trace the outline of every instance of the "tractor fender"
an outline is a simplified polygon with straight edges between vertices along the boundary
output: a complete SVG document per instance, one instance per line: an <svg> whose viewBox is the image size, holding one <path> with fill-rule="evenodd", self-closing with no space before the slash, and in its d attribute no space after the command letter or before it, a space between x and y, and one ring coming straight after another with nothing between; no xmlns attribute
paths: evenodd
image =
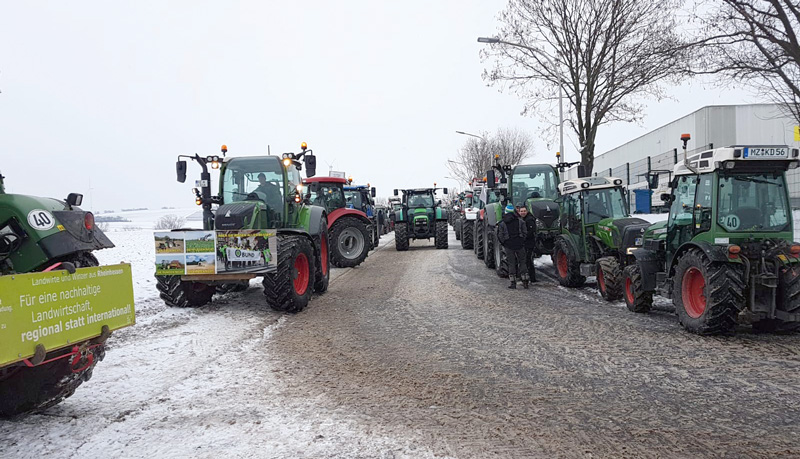
<svg viewBox="0 0 800 459"><path fill-rule="evenodd" d="M640 270L643 286L643 290L648 291L656 291L656 273L660 272L662 267L657 252L647 249L639 249L632 251L632 253Z"/></svg>
<svg viewBox="0 0 800 459"><path fill-rule="evenodd" d="M340 218L347 216L353 216L363 221L367 225L371 225L372 223L367 217L365 213L357 210L351 209L341 208L335 210L328 215L328 229Z"/></svg>
<svg viewBox="0 0 800 459"><path fill-rule="evenodd" d="M313 246L314 242L312 235L308 232L301 228L278 228L276 232L278 235L284 234L282 235L288 234L302 236L306 238Z"/></svg>
<svg viewBox="0 0 800 459"><path fill-rule="evenodd" d="M496 213L494 207L490 208L487 208L484 217L486 221L489 226L494 227L497 225L497 218Z"/></svg>
<svg viewBox="0 0 800 459"><path fill-rule="evenodd" d="M310 206L310 210L309 233L312 235L317 235L322 233L321 223L322 219L326 218L326 212L324 207L318 206Z"/></svg>
<svg viewBox="0 0 800 459"><path fill-rule="evenodd" d="M741 259L732 259L728 257L727 246L714 245L704 241L690 241L679 247L672 259L670 265L670 272L672 272L680 257L689 250L694 248L702 250L708 259L712 262L742 263Z"/></svg>
<svg viewBox="0 0 800 459"><path fill-rule="evenodd" d="M435 219L438 220L446 220L448 217L448 212L447 210L440 207L437 207L435 213Z"/></svg>

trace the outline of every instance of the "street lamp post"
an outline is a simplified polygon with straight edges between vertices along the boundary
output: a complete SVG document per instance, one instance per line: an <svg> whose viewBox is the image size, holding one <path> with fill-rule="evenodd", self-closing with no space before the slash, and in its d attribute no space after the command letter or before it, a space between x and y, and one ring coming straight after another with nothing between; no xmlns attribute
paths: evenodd
<svg viewBox="0 0 800 459"><path fill-rule="evenodd" d="M496 44L502 44L526 49L541 56L557 71L557 75L560 81L559 88L559 126L560 144L559 149L561 157L560 161L565 162L564 140L563 125L564 121L563 110L563 91L562 87L565 83L561 73L548 56L531 47L515 43L504 41L494 37L480 37L476 40L481 43Z"/></svg>

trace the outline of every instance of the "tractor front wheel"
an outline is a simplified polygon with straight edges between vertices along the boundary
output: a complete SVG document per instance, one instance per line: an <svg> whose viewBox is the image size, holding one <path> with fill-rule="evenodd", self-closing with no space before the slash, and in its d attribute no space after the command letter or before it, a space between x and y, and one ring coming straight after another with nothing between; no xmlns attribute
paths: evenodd
<svg viewBox="0 0 800 459"><path fill-rule="evenodd" d="M446 220L435 221L435 231L434 240L436 249L448 249L448 225Z"/></svg>
<svg viewBox="0 0 800 459"><path fill-rule="evenodd" d="M482 222L480 220L476 220L474 224L474 242L473 246L475 255L476 255L477 259L482 260L484 257L484 238Z"/></svg>
<svg viewBox="0 0 800 459"><path fill-rule="evenodd" d="M471 221L464 221L461 226L461 243L462 249L473 249L473 226Z"/></svg>
<svg viewBox="0 0 800 459"><path fill-rule="evenodd" d="M316 264L314 286L314 293L323 293L327 291L330 279L330 261L329 254L328 233L325 228L314 240L316 259L320 261ZM323 220L320 227L327 228L327 223Z"/></svg>
<svg viewBox="0 0 800 459"><path fill-rule="evenodd" d="M330 228L330 255L332 264L337 267L343 268L354 267L362 263L367 256L372 243L369 229L363 221L357 218L347 216L337 219Z"/></svg>
<svg viewBox="0 0 800 459"><path fill-rule="evenodd" d="M499 243L495 234L494 239L494 251L495 267L495 271L498 277L505 278L509 277L508 270L508 260L504 249L500 243Z"/></svg>
<svg viewBox="0 0 800 459"><path fill-rule="evenodd" d="M156 276L157 283L156 286L160 294L160 296L167 306L183 308L192 307L200 307L210 303L214 294L217 290L217 286L197 282L181 280L181 276ZM234 288L232 286L227 291Z"/></svg>
<svg viewBox="0 0 800 459"><path fill-rule="evenodd" d="M560 237L555 242L553 257L557 276L560 284L566 287L576 288L581 286L586 282L586 277L580 274L580 263L575 259L577 258L573 252L570 246L564 238Z"/></svg>
<svg viewBox="0 0 800 459"><path fill-rule="evenodd" d="M488 269L495 269L496 265L495 246L498 243L495 239L495 233L493 228L486 226L483 231L484 235L484 263Z"/></svg>
<svg viewBox="0 0 800 459"><path fill-rule="evenodd" d="M740 267L729 263L712 263L701 250L693 249L686 252L680 259L676 267L673 291L673 301L680 323L690 332L704 335L730 332L734 329L738 312L743 307L744 301L743 291L744 287L742 271Z"/></svg>
<svg viewBox="0 0 800 459"><path fill-rule="evenodd" d="M278 267L275 273L266 274L263 279L264 294L267 303L273 310L292 313L296 313L300 311L309 303L313 287L315 268L314 250L311 242L305 236L289 235L278 235Z"/></svg>
<svg viewBox="0 0 800 459"><path fill-rule="evenodd" d="M617 259L613 257L603 257L598 259L596 267L598 288L603 298L608 301L614 301L620 298L622 294L622 271L619 263Z"/></svg>
<svg viewBox="0 0 800 459"><path fill-rule="evenodd" d="M646 313L650 311L653 301L653 293L645 291L643 287L643 283L640 266L635 263L626 267L623 272L623 281L624 285L623 292L623 296L627 307L631 312L640 313Z"/></svg>
<svg viewBox="0 0 800 459"><path fill-rule="evenodd" d="M404 222L397 222L395 225L395 245L397 251L404 251L408 250L409 246L409 241L407 231L407 224Z"/></svg>

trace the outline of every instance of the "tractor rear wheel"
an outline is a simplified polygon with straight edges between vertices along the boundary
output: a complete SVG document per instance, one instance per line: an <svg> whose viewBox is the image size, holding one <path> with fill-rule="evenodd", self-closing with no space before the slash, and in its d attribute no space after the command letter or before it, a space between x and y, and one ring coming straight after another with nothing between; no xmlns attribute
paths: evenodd
<svg viewBox="0 0 800 459"><path fill-rule="evenodd" d="M690 332L704 335L730 332L734 329L738 312L744 306L744 285L741 267L726 263L712 263L699 249L691 249L682 256L676 266L673 290L673 301L680 323Z"/></svg>
<svg viewBox="0 0 800 459"><path fill-rule="evenodd" d="M330 228L330 254L331 262L334 266L342 268L353 267L362 263L367 256L372 244L372 240L369 229L363 221L357 218L349 216L345 216L336 220Z"/></svg>
<svg viewBox="0 0 800 459"><path fill-rule="evenodd" d="M448 225L446 220L435 221L435 231L434 240L436 249L448 249Z"/></svg>
<svg viewBox="0 0 800 459"><path fill-rule="evenodd" d="M473 226L471 221L464 221L461 226L461 245L463 249L473 249Z"/></svg>
<svg viewBox="0 0 800 459"><path fill-rule="evenodd" d="M395 225L395 245L397 251L404 251L408 250L409 246L409 241L407 233L407 224L404 222L397 222Z"/></svg>
<svg viewBox="0 0 800 459"><path fill-rule="evenodd" d="M278 263L277 272L264 275L263 279L264 293L267 303L273 310L292 313L296 313L302 310L309 302L311 298L316 267L313 247L311 242L304 236L292 235L278 235Z"/></svg>
<svg viewBox="0 0 800 459"><path fill-rule="evenodd" d="M76 344L79 348L89 344L83 354L59 359L52 362L31 367L23 366L11 366L0 369L0 405L0 417L7 417L34 411L42 411L71 396L80 385L91 378L95 365L105 357L105 344L91 341L74 343L68 347L48 352L45 356L44 361L69 353ZM69 262L77 268L99 266L97 259L89 252L71 255L54 261Z"/></svg>
<svg viewBox="0 0 800 459"><path fill-rule="evenodd" d="M608 301L614 301L619 299L622 294L622 272L618 260L613 257L603 257L598 259L596 267L598 288L603 298Z"/></svg>
<svg viewBox="0 0 800 459"><path fill-rule="evenodd" d="M796 265L786 266L780 268L776 300L776 309L792 314L800 313L800 266ZM753 324L754 330L761 332L794 332L800 330L800 322L785 322L778 319L763 319Z"/></svg>
<svg viewBox="0 0 800 459"><path fill-rule="evenodd" d="M319 261L316 265L314 281L314 293L323 293L327 291L330 279L330 261L329 254L328 233L326 228L314 239L315 251L315 258ZM327 222L323 220L320 227L327 228Z"/></svg>
<svg viewBox="0 0 800 459"><path fill-rule="evenodd" d="M623 295L627 307L631 312L640 313L646 313L650 311L653 301L653 292L644 291L641 270L638 264L634 263L626 267L623 272Z"/></svg>
<svg viewBox="0 0 800 459"><path fill-rule="evenodd" d="M566 287L576 288L581 286L586 282L586 277L580 274L580 263L575 259L577 258L573 252L571 247L563 237L559 237L555 242L553 256L555 264L555 270L560 284Z"/></svg>
<svg viewBox="0 0 800 459"><path fill-rule="evenodd" d="M504 249L495 236L493 240L494 240L494 251L493 255L495 260L495 271L498 277L505 278L509 277L508 270L508 260Z"/></svg>
<svg viewBox="0 0 800 459"><path fill-rule="evenodd" d="M456 240L461 240L462 236L461 231L462 233L463 222L456 220L455 220L452 225L454 229Z"/></svg>
<svg viewBox="0 0 800 459"><path fill-rule="evenodd" d="M475 239L473 245L476 256L481 261L484 257L484 236L482 223L480 220L476 220L474 230Z"/></svg>
<svg viewBox="0 0 800 459"><path fill-rule="evenodd" d="M200 282L185 281L181 280L181 276L156 276L157 283L156 286L160 294L160 296L167 306L183 308L204 306L210 302L218 287Z"/></svg>
<svg viewBox="0 0 800 459"><path fill-rule="evenodd" d="M494 251L497 243L495 239L495 234L494 229L488 226L484 226L484 263L488 269L496 269L496 259Z"/></svg>

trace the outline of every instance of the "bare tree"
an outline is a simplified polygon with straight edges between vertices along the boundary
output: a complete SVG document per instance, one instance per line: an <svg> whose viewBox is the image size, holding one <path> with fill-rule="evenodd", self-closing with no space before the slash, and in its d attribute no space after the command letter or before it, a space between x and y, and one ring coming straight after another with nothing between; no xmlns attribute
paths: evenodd
<svg viewBox="0 0 800 459"><path fill-rule="evenodd" d="M495 61L494 69L484 71L484 79L514 92L526 101L525 113L536 110L540 113L554 113L551 109L556 100L559 86L563 90L572 110L566 120L580 143L582 163L588 175L592 172L598 128L603 124L616 121L639 122L643 113L643 105L637 101L643 96L664 97L663 81L676 81L684 74L686 50L678 33L676 13L682 2L678 0L510 0L506 10L500 14L500 27L497 37L501 40L482 52L483 60Z"/></svg>
<svg viewBox="0 0 800 459"><path fill-rule="evenodd" d="M158 230L162 230L175 229L182 227L185 223L185 219L174 214L163 215L163 216L159 218L154 227L154 229Z"/></svg>
<svg viewBox="0 0 800 459"><path fill-rule="evenodd" d="M475 178L481 179L487 170L491 169L495 154L499 154L503 163L515 165L519 163L528 156L533 143L531 137L525 132L519 129L499 128L494 136L490 136L485 132L480 133L482 138L469 137L459 151L456 160L449 160L447 166L452 176L466 185L470 181Z"/></svg>
<svg viewBox="0 0 800 459"><path fill-rule="evenodd" d="M787 115L800 124L800 43L797 38L800 33L800 4L795 0L715 0L712 4L711 13L702 18L703 30L699 43L703 49L696 73L722 73L732 80L745 83L755 89L759 95L780 105Z"/></svg>

